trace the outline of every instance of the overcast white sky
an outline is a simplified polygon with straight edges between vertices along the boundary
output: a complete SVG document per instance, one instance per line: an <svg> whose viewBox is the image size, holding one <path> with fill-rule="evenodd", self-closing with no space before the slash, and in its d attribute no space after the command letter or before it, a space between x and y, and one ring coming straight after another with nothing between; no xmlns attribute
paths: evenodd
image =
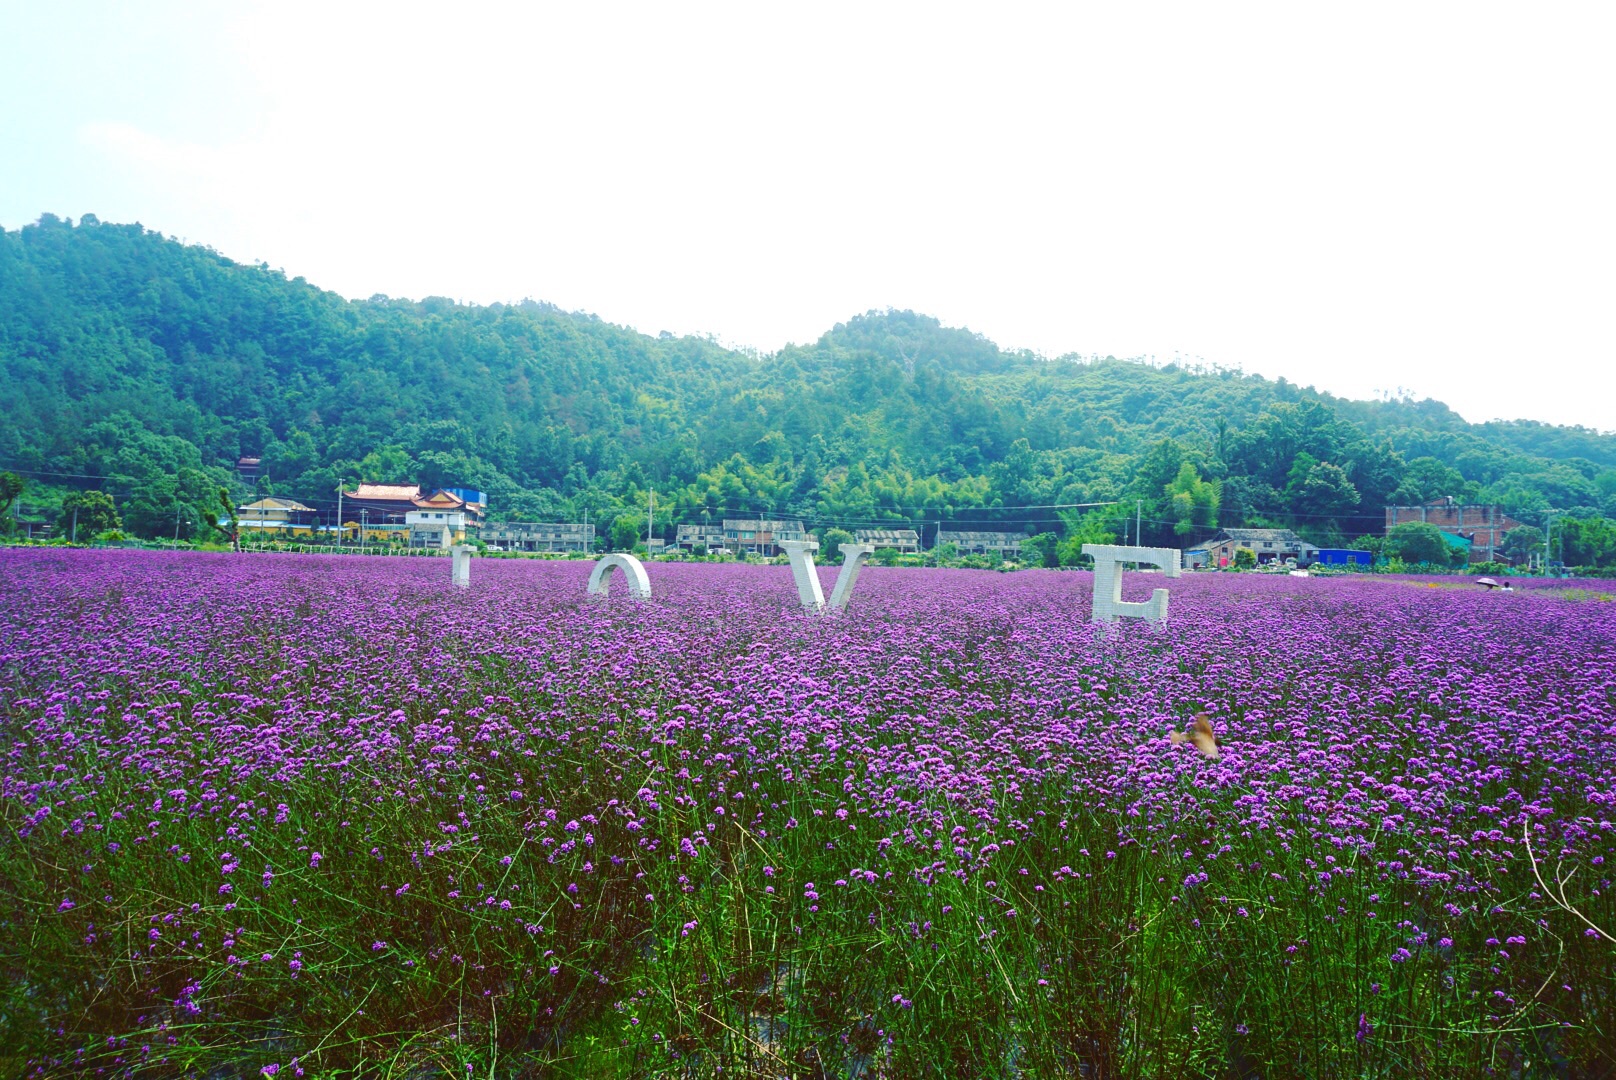
<svg viewBox="0 0 1616 1080"><path fill-rule="evenodd" d="M652 332L698 332L768 352L872 308L910 308L1037 352L1200 358L1361 398L1400 388L1446 401L1467 418L1523 417L1616 430L1616 122L1616 7L1606 4L875 5L510 5L100 3L0 1L0 225L15 229L45 212L141 223L244 261L264 261L345 295L448 296L473 302L538 298Z"/></svg>

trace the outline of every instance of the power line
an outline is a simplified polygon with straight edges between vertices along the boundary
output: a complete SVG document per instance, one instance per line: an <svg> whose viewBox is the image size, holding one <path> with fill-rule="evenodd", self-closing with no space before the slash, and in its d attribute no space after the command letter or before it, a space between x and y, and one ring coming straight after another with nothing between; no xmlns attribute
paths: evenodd
<svg viewBox="0 0 1616 1080"><path fill-rule="evenodd" d="M940 514L1001 514L1015 511L1091 509L1122 504L1123 499L1097 502L971 506L880 504L860 504L857 509L861 514L888 513L901 515L900 519L927 518ZM779 510L777 503L752 506L713 506L692 503L674 506L672 523L679 524L678 516L707 514L776 514L821 524L850 524L870 526L895 523L893 518L835 516L819 510L795 512ZM1372 511L1341 514L1315 514L1283 509L1253 507L1247 508L1250 515L1292 520L1341 521L1380 518L1381 514ZM136 479L125 475L112 476L59 472L7 466L26 476L133 483ZM1050 520L1047 516L1026 518L986 517L967 519L951 517L950 524L994 524L1025 523ZM342 499L308 497L296 500L314 507L340 507ZM1155 525L1178 525L1178 519L1141 519ZM134 491L110 493L128 498Z"/></svg>

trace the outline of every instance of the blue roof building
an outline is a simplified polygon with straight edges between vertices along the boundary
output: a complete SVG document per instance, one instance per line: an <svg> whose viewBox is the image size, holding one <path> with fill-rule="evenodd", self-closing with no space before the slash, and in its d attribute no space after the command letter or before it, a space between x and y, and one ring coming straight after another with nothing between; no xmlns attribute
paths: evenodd
<svg viewBox="0 0 1616 1080"><path fill-rule="evenodd" d="M1358 566L1367 567L1373 565L1374 555L1367 550L1347 549L1320 549L1317 554L1316 565L1333 566Z"/></svg>

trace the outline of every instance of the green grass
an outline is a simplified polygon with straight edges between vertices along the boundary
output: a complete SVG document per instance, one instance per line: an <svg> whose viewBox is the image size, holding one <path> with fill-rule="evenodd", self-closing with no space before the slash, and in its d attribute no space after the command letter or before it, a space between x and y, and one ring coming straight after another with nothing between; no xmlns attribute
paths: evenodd
<svg viewBox="0 0 1616 1080"><path fill-rule="evenodd" d="M668 860L669 848L705 824L677 805L646 815L642 834L666 838L649 853L610 815L587 827L596 841L550 864L541 838L613 797L631 799L648 769L627 754L617 763L579 757L536 786L518 758L493 759L431 785L351 770L265 787L253 804L196 820L136 811L153 792L113 767L74 816L96 810L100 841L120 844L85 873L82 836L45 830L3 851L10 992L3 1009L14 1047L69 1060L80 1045L94 1066L152 1076L290 1063L324 1076L555 1076L1266 1076L1560 1075L1555 1062L1609 1062L1616 1042L1612 949L1536 893L1528 865L1473 867L1510 887L1472 894L1464 903L1375 867L1399 842L1386 835L1377 854L1326 850L1307 838L1305 809L1270 836L1246 837L1220 827L1239 791L1212 815L1183 821L1165 804L1135 820L1078 811L1066 824L1033 808L1069 804L1068 793L1027 791L1008 873L913 880L914 852L894 853L880 839L900 823L832 813L835 771L770 793L798 826L769 834L721 822L694 856ZM1428 930L1432 944L1395 963L1408 920ZM925 808L940 838L961 821L942 799ZM1616 924L1610 897L1578 893L1591 919ZM221 849L240 857L229 894L219 894ZM413 864L406 854L448 839L454 847ZM1485 938L1526 937L1506 960ZM1200 865L1211 878L1186 890L1185 870ZM194 982L198 1013L174 1006ZM7 835L16 835L17 803L7 800ZM878 875L843 887L855 867ZM522 784L523 802L496 797ZM1294 851L1275 838L1294 828Z"/></svg>

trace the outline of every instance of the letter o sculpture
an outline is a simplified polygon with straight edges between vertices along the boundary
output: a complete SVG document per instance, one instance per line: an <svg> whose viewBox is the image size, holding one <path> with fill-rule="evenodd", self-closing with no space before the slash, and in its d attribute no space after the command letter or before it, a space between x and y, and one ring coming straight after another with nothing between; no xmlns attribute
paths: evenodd
<svg viewBox="0 0 1616 1080"><path fill-rule="evenodd" d="M609 594L609 582L613 570L620 571L625 578L631 597L641 601L651 598L651 587L643 564L634 555L620 554L611 554L605 556L597 562L590 576L587 587L587 595L605 597Z"/></svg>

